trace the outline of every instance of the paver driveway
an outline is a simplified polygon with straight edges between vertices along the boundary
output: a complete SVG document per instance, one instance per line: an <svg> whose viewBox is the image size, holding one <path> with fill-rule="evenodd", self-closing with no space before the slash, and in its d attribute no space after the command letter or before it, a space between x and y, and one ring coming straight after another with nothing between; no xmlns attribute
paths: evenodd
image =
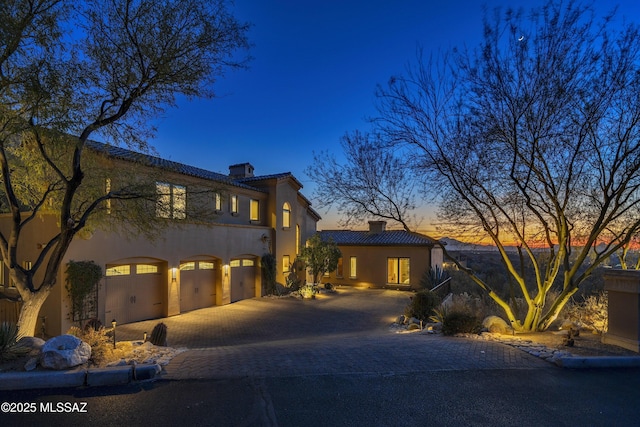
<svg viewBox="0 0 640 427"><path fill-rule="evenodd" d="M190 350L176 356L165 369L165 378L175 379L198 378L218 378L247 376L262 377L337 374L357 374L388 375L439 370L495 369L518 369L525 368L556 369L553 365L506 345L485 341L446 337L421 333L395 333L389 327L395 318L404 311L411 293L387 290L340 289L336 294L322 294L315 300L256 298L228 305L198 310L172 317L118 326L118 340L141 339L145 331L150 333L154 325L161 321L167 325L169 346L186 347Z"/></svg>

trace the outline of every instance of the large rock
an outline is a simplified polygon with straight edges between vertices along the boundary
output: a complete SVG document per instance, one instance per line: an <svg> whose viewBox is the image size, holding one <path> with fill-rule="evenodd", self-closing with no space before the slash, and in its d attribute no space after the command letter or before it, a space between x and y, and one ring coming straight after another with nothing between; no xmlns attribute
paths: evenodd
<svg viewBox="0 0 640 427"><path fill-rule="evenodd" d="M488 331L492 333L496 333L503 334L511 333L511 328L504 319L497 316L488 316L483 320L482 324L484 328Z"/></svg>
<svg viewBox="0 0 640 427"><path fill-rule="evenodd" d="M51 369L60 370L66 369L86 363L91 355L91 346L72 335L62 335L49 339L44 345L41 350L41 358L40 362L41 366Z"/></svg>
<svg viewBox="0 0 640 427"><path fill-rule="evenodd" d="M27 349L25 351L29 353L30 356L36 356L40 354L41 350L45 343L43 339L36 337L25 336L20 339L16 344L16 346Z"/></svg>

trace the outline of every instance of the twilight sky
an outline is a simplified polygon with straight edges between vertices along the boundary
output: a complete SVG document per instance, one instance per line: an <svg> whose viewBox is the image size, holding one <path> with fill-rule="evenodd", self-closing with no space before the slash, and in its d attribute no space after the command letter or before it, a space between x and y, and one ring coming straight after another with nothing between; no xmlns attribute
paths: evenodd
<svg viewBox="0 0 640 427"><path fill-rule="evenodd" d="M253 26L248 35L253 47L250 53L254 58L249 69L230 72L217 84L218 97L212 100L180 101L178 109L169 110L158 124L157 138L150 142L161 157L226 174L230 164L251 162L257 175L291 171L303 184L303 194L312 199L314 182L304 171L312 165L313 151L329 150L340 155L339 139L348 131L369 129L365 118L375 115L374 92L377 84L386 84L390 76L402 73L406 65L414 60L417 46L423 46L425 54L464 45L476 46L482 35L482 4L490 8L523 5L526 9L543 3L538 0L280 0L235 0L234 11L239 20L251 22ZM618 17L640 22L640 0L619 0ZM323 217L317 229L336 228L334 215L317 202L312 205ZM613 2L595 1L598 11L609 11ZM421 229L427 232L431 229L426 209Z"/></svg>

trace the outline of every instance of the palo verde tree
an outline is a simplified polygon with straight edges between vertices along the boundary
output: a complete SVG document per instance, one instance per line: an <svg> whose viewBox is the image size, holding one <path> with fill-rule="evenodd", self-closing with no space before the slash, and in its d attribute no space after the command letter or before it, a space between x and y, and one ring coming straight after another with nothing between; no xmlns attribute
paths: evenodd
<svg viewBox="0 0 640 427"><path fill-rule="evenodd" d="M507 297L494 291L500 284L492 283L465 268L470 277L501 307L516 331L546 330L570 298L599 265L630 242L640 229L640 34L635 24L615 25L615 15L598 18L591 7L572 2L552 1L533 11L498 10L485 16L483 40L476 48L461 49L426 58L419 52L418 59L402 76L395 77L377 91L379 117L373 122L388 151L410 159L427 193L439 196L439 219L448 232L469 235L494 244L527 309L523 318L518 318ZM525 264L533 267L534 275L524 275ZM517 247L515 256L510 255L509 246Z"/></svg>
<svg viewBox="0 0 640 427"><path fill-rule="evenodd" d="M0 32L0 207L7 217L0 231L0 255L23 302L18 322L21 335L34 334L39 310L56 282L61 263L71 242L90 222L95 213L106 210L110 201L124 201L146 196L135 193L130 185L107 185L98 178L96 164L109 162L105 156L88 157L90 138L100 138L111 144L125 144L141 150L146 149L146 140L154 134L150 122L167 108L175 106L176 97L214 97L213 83L229 69L243 66L246 59L238 57L236 52L247 47L247 25L239 23L230 12L225 0L90 0L83 2L60 0L11 0L4 2ZM57 216L58 229L44 244L36 260L29 266L21 266L22 231L43 213Z"/></svg>
<svg viewBox="0 0 640 427"><path fill-rule="evenodd" d="M341 256L341 252L335 243L331 240L326 241L321 239L320 234L316 234L308 239L305 247L301 249L300 254L298 258L304 262L306 266L311 272L313 283L318 284L322 276L326 273L337 269L339 259Z"/></svg>

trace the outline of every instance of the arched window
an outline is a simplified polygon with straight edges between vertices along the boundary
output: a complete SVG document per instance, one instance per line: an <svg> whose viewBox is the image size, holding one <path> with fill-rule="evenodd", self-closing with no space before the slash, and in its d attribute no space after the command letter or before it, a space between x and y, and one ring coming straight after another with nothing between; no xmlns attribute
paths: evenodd
<svg viewBox="0 0 640 427"><path fill-rule="evenodd" d="M291 209L290 204L286 201L283 205L282 220L283 218L283 226L284 228L288 228L290 227L290 223Z"/></svg>

